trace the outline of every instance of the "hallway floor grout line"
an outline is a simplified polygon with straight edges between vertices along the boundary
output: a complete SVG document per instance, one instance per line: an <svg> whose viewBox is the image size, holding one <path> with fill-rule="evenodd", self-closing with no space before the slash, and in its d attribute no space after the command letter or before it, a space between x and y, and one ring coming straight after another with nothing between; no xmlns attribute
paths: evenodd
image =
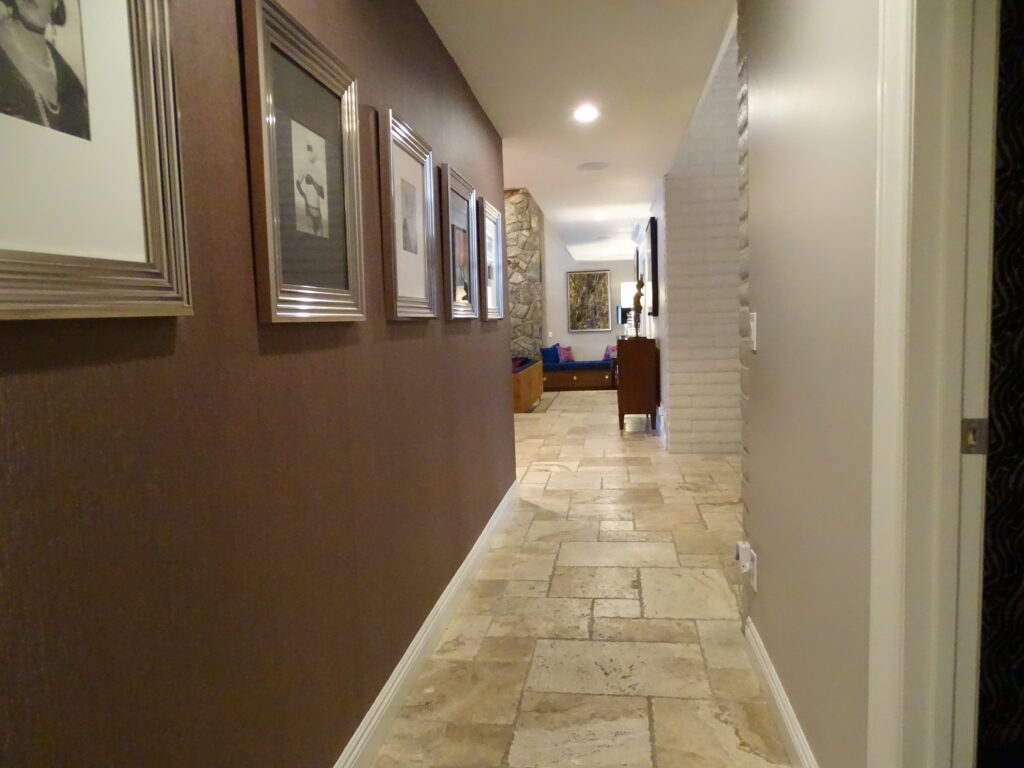
<svg viewBox="0 0 1024 768"><path fill-rule="evenodd" d="M659 437L643 432L644 418L627 418L626 431L618 430L615 392L562 392L543 413L516 415L516 453L520 498L415 686L373 768L672 768L698 764L703 768L763 768L788 766L786 755L747 653L740 622L740 576L732 560L733 543L742 536L739 459L730 455L669 455Z"/></svg>

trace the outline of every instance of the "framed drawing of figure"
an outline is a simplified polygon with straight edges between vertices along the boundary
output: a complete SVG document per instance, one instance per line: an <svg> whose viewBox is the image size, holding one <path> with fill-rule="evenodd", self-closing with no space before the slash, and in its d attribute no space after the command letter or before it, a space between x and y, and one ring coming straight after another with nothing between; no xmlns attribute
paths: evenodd
<svg viewBox="0 0 1024 768"><path fill-rule="evenodd" d="M444 253L446 300L449 319L470 319L479 317L479 268L476 223L476 191L466 179L446 164L442 164L440 174L442 237L442 249Z"/></svg>
<svg viewBox="0 0 1024 768"><path fill-rule="evenodd" d="M429 145L389 109L381 111L379 120L381 192L385 294L389 318L396 320L427 319L437 317L437 286L438 282L434 193L434 175L433 154Z"/></svg>
<svg viewBox="0 0 1024 768"><path fill-rule="evenodd" d="M0 216L0 319L166 315L191 314L191 305L167 0L127 0L89 4L80 0L0 0Z"/></svg>
<svg viewBox="0 0 1024 768"><path fill-rule="evenodd" d="M496 320L504 317L504 233L503 216L497 208L482 198L478 198L478 211L479 248L482 260L481 277L481 290L482 298L481 317L486 320Z"/></svg>
<svg viewBox="0 0 1024 768"><path fill-rule="evenodd" d="M357 82L342 63L274 0L248 0L242 4L250 164L259 313L262 323L365 320L361 215L358 105Z"/></svg>

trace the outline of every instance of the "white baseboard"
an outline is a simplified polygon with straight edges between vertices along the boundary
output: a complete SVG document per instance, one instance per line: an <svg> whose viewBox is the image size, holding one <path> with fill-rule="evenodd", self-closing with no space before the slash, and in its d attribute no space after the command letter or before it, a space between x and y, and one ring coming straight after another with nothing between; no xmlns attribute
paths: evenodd
<svg viewBox="0 0 1024 768"><path fill-rule="evenodd" d="M750 650L755 661L756 670L769 694L769 703L780 731L780 735L788 752L794 768L820 768L769 655L752 620L747 617L744 632Z"/></svg>
<svg viewBox="0 0 1024 768"><path fill-rule="evenodd" d="M518 494L518 484L513 482L467 556L439 598L353 735L333 768L368 768L375 758L422 668L435 647L464 594L482 564L492 538L501 528L505 518L514 507Z"/></svg>

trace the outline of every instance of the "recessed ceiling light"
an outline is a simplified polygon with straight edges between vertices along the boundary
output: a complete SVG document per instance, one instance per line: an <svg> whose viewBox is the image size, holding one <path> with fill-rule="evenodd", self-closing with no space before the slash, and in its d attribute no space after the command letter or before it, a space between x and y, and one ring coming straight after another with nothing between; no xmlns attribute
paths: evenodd
<svg viewBox="0 0 1024 768"><path fill-rule="evenodd" d="M577 166L577 169L581 171L598 171L603 170L608 167L608 163L600 161L592 161L588 162L584 162Z"/></svg>
<svg viewBox="0 0 1024 768"><path fill-rule="evenodd" d="M602 213L598 213L593 215L593 220L596 222L602 222L606 220L606 215Z"/></svg>
<svg viewBox="0 0 1024 768"><path fill-rule="evenodd" d="M599 117L600 113L596 106L584 103L577 107L573 113L573 116L576 121L582 123L590 123L594 121Z"/></svg>

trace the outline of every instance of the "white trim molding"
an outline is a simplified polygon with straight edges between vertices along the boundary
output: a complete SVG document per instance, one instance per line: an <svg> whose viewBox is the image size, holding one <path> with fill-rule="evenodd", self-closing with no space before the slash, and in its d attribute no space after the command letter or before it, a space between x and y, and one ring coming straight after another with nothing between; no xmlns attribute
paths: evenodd
<svg viewBox="0 0 1024 768"><path fill-rule="evenodd" d="M783 741L794 768L820 768L786 692L753 621L748 616L744 628L744 633L751 653L755 662L755 670L769 695L769 702Z"/></svg>
<svg viewBox="0 0 1024 768"><path fill-rule="evenodd" d="M902 766L907 490L907 414L909 281L913 123L915 0L888 0L880 4L876 188L875 299L872 442L867 764L896 768Z"/></svg>
<svg viewBox="0 0 1024 768"><path fill-rule="evenodd" d="M482 565L491 541L499 531L518 498L518 483L513 483L497 507L472 548L437 601L335 764L334 768L368 768L375 759L422 668L431 655L462 597Z"/></svg>

